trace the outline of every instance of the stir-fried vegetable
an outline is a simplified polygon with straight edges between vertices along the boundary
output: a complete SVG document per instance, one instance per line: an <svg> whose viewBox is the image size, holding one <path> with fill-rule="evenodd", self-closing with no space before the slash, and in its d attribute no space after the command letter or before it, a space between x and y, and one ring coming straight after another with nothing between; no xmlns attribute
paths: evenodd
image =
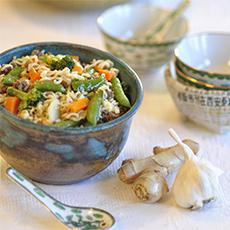
<svg viewBox="0 0 230 230"><path fill-rule="evenodd" d="M97 89L102 85L105 83L105 78L102 76L100 76L94 79L88 80L80 80L74 79L72 82L72 87L74 90L75 91L84 91L89 92L93 90Z"/></svg>
<svg viewBox="0 0 230 230"><path fill-rule="evenodd" d="M42 94L41 91L37 90L39 89L34 88L32 89L28 92L28 100L32 103L36 103L42 98Z"/></svg>
<svg viewBox="0 0 230 230"><path fill-rule="evenodd" d="M84 98L77 100L73 102L69 105L68 106L68 110L71 112L75 112L75 113L85 109L87 108L89 103L89 99L87 98Z"/></svg>
<svg viewBox="0 0 230 230"><path fill-rule="evenodd" d="M57 121L55 120L59 119L59 101L58 99L54 97L51 102L48 108L48 118L51 123Z"/></svg>
<svg viewBox="0 0 230 230"><path fill-rule="evenodd" d="M65 68L66 67L68 67L71 71L74 68L75 64L75 63L71 57L70 56L66 56L64 57L60 60L54 61L51 62L51 69L54 70L61 70Z"/></svg>
<svg viewBox="0 0 230 230"><path fill-rule="evenodd" d="M72 69L72 71L79 73L77 74L82 74L83 72L83 68L80 66L77 65L73 67L75 68Z"/></svg>
<svg viewBox="0 0 230 230"><path fill-rule="evenodd" d="M54 126L59 127L73 127L77 126L80 122L79 121L67 120L63 120L65 121L61 121L54 124Z"/></svg>
<svg viewBox="0 0 230 230"><path fill-rule="evenodd" d="M11 96L15 96L21 100L19 107L19 110L22 110L26 108L30 105L34 105L40 100L42 96L41 92L34 88L27 93L24 92L20 90L16 89L12 87L8 87L7 92L7 94Z"/></svg>
<svg viewBox="0 0 230 230"><path fill-rule="evenodd" d="M31 81L34 82L38 80L40 80L40 78L41 78L39 73L33 68L29 71L29 73L28 74Z"/></svg>
<svg viewBox="0 0 230 230"><path fill-rule="evenodd" d="M99 68L97 65L95 68L95 70L101 74L104 74L106 79L106 80L111 81L112 79L115 75L115 73L111 71Z"/></svg>
<svg viewBox="0 0 230 230"><path fill-rule="evenodd" d="M40 61L41 60L50 66L52 62L56 61L59 59L57 58L53 55L49 54L45 54L40 56L39 57Z"/></svg>
<svg viewBox="0 0 230 230"><path fill-rule="evenodd" d="M121 105L125 107L130 108L131 106L129 101L126 95L125 94L119 79L117 78L113 78L111 82L112 82L112 87L115 97L115 98L118 102Z"/></svg>
<svg viewBox="0 0 230 230"><path fill-rule="evenodd" d="M9 96L11 97L7 97L5 100L4 105L6 109L10 112L14 114L17 114L18 113L18 109L20 101L20 99L18 97L14 96Z"/></svg>
<svg viewBox="0 0 230 230"><path fill-rule="evenodd" d="M65 93L66 89L60 84L56 84L52 81L48 80L43 80L45 81L38 81L36 82L34 87L39 90L43 92L47 91L58 92Z"/></svg>
<svg viewBox="0 0 230 230"><path fill-rule="evenodd" d="M28 93L26 93L20 90L16 89L13 87L8 87L7 92L8 95L12 96L16 96L21 100L28 100L29 98L29 97Z"/></svg>
<svg viewBox="0 0 230 230"><path fill-rule="evenodd" d="M103 92L101 91L98 92L97 91L91 100L88 107L87 114L87 121L92 125L96 125L99 117L100 108L102 104L103 98Z"/></svg>
<svg viewBox="0 0 230 230"><path fill-rule="evenodd" d="M110 60L93 60L89 63L82 63L79 56L74 56L60 54L56 55L37 50L28 55L14 59L5 65L0 65L0 106L4 106L7 110L15 114L19 117L37 123L59 127L86 127L113 120L125 113L131 105L125 93L127 89L123 87L119 79L119 71Z"/></svg>
<svg viewBox="0 0 230 230"><path fill-rule="evenodd" d="M16 67L14 68L3 78L2 83L5 85L13 85L13 83L14 83L18 80L20 75L23 70L23 68L21 67Z"/></svg>

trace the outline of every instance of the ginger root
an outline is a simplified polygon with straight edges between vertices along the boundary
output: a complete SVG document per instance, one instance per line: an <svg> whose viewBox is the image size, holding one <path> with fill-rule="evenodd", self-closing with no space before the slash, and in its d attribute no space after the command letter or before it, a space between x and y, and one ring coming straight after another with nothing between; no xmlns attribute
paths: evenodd
<svg viewBox="0 0 230 230"><path fill-rule="evenodd" d="M173 153L181 156L185 155L183 153L183 149L178 145L180 144L176 144L176 145L169 147L165 147L155 146L153 149L153 154L155 155L163 153L161 152L168 153ZM192 149L194 153L197 153L199 150L199 144L196 142L192 140L188 139L184 139L182 142L187 145Z"/></svg>
<svg viewBox="0 0 230 230"><path fill-rule="evenodd" d="M170 146L172 147L163 148L158 146L153 149L153 151L155 155L141 159L130 159L123 161L121 166L118 170L118 175L121 181L125 183L132 183L142 174L144 170L148 169L152 169L153 171L158 172L163 175L165 176L174 171L179 167L180 167L183 162L184 158L183 150L182 147L177 144L178 145ZM196 155L199 150L199 144L194 141L190 140L183 140L183 142L187 144L193 151Z"/></svg>
<svg viewBox="0 0 230 230"><path fill-rule="evenodd" d="M150 171L144 173L135 181L134 182L132 186L132 190L133 190L138 199L144 201L144 202L153 203L157 201L162 197L169 191L167 183L164 177L158 173Z"/></svg>
<svg viewBox="0 0 230 230"><path fill-rule="evenodd" d="M141 200L147 202L156 202L167 193L168 189L167 183L164 177L175 171L183 164L184 160L183 148L178 144L170 147L164 148L158 146L154 147L153 151L154 155L141 159L130 159L123 161L121 166L118 170L118 175L119 179L125 183L129 184L133 184L132 188L136 196ZM187 139L182 141L187 144L192 150L196 155L199 150L199 144L192 140Z"/></svg>

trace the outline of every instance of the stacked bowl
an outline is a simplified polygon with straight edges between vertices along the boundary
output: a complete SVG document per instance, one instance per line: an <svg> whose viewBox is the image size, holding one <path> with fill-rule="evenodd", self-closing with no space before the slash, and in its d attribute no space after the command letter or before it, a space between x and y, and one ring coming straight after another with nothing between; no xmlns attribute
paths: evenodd
<svg viewBox="0 0 230 230"><path fill-rule="evenodd" d="M148 32L152 33L156 28L160 22L164 21L172 11L171 9L166 9L154 4L148 4L136 3L134 4L127 4L117 5L108 9L99 16L97 23L100 30L107 50L119 58L123 60L136 70L146 71L156 69L169 62L172 57L175 48L186 34L188 30L188 23L186 18L180 15L175 22L170 28L163 41L157 43L157 42L148 41L144 38Z"/></svg>
<svg viewBox="0 0 230 230"><path fill-rule="evenodd" d="M230 130L230 34L204 33L186 37L175 50L174 55L174 63L167 67L165 74L166 83L174 101L179 110L187 117L191 120L214 131L221 132Z"/></svg>

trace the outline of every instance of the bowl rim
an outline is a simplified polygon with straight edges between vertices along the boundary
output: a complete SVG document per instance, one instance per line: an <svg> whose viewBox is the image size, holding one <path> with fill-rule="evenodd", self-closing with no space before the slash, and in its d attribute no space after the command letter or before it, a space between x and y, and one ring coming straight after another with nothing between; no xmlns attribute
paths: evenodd
<svg viewBox="0 0 230 230"><path fill-rule="evenodd" d="M71 46L78 48L90 50L106 56L106 58L111 59L116 62L124 66L127 70L133 77L137 87L137 97L134 103L131 107L126 113L119 117L111 121L94 126L84 127L74 127L76 128L67 127L69 128L51 126L39 124L20 118L13 114L9 112L2 106L0 106L0 113L2 113L12 121L22 126L46 132L63 132L71 134L78 134L94 132L105 130L115 126L127 120L133 116L137 111L143 99L143 87L141 81L138 76L136 72L127 64L113 55L105 51L88 46L74 43L62 42L49 41L47 42L40 42L30 43L23 45L17 46L13 48L4 51L0 53L0 59L5 55L16 50L24 49L24 48L32 46L36 47L37 46L48 45Z"/></svg>
<svg viewBox="0 0 230 230"><path fill-rule="evenodd" d="M97 26L100 32L106 37L118 43L135 47L153 47L153 46L157 47L173 45L180 42L187 33L189 28L188 21L186 17L182 15L180 17L185 21L186 25L186 29L183 35L175 37L173 40L166 41L161 43L151 43L135 42L131 42L126 39L122 39L111 35L104 30L102 26L101 20L107 12L114 10L115 8L128 7L132 8L137 5L140 6L149 6L156 8L157 6L158 5L147 3L128 3L124 4L121 4L113 6L103 11L97 18ZM158 8L160 8L166 10L171 10L168 8L159 6Z"/></svg>
<svg viewBox="0 0 230 230"><path fill-rule="evenodd" d="M192 85L187 85L183 83L178 81L177 76L173 76L175 75L172 73L171 65L169 64L174 64L170 62L170 63L166 65L166 67L164 71L164 77L166 80L166 85L169 79L175 82L173 83L176 84L181 87L183 87L183 89L189 92L190 91L195 92L193 93L212 95L218 96L221 95L225 96L229 96L230 90L220 90L212 89L212 90L205 88L197 88L196 86Z"/></svg>
<svg viewBox="0 0 230 230"><path fill-rule="evenodd" d="M191 69L192 70L202 74L206 74L211 76L215 75L219 75L230 78L230 73L228 74L224 73L220 73L213 71L209 71L200 69L192 66L188 64L183 61L182 60L177 53L178 53L177 51L181 45L183 41L183 40L190 39L194 37L211 36L229 36L230 39L230 33L226 32L199 32L194 34L185 36L182 40L180 44L175 48L174 53L175 58L180 62L186 67Z"/></svg>
<svg viewBox="0 0 230 230"><path fill-rule="evenodd" d="M229 91L230 89L230 87L226 86L220 86L209 83L203 82L194 78L190 76L189 76L182 71L175 62L174 62L176 73L177 73L181 76L180 77L193 84L198 85L204 87L206 88L204 89L215 90L225 90Z"/></svg>

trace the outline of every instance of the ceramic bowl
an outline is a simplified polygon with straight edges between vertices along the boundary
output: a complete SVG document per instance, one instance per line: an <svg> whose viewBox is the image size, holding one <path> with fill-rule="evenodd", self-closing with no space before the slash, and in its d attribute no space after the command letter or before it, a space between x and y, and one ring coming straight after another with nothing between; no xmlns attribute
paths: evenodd
<svg viewBox="0 0 230 230"><path fill-rule="evenodd" d="M222 87L230 87L230 34L208 33L201 33L195 35L189 36L183 39L175 50L175 54L176 64L180 69L183 73L199 81L202 81L206 83Z"/></svg>
<svg viewBox="0 0 230 230"><path fill-rule="evenodd" d="M200 126L205 127L212 131L222 133L230 130L230 90L223 91L213 90L198 89L197 87L189 86L178 81L174 73L173 69L168 66L165 71L165 79L167 87L176 106L181 113L187 118Z"/></svg>
<svg viewBox="0 0 230 230"><path fill-rule="evenodd" d="M115 6L105 11L97 20L98 26L103 36L106 48L109 51L118 57L124 60L134 68L138 70L152 69L153 68L159 67L168 62L173 54L175 47L186 33L188 29L187 20L183 17L179 17L177 21L173 25L167 35L164 42L160 43L135 42L131 41L133 37L140 37L159 23L159 18L164 20L169 11L169 10L150 4L126 4Z"/></svg>
<svg viewBox="0 0 230 230"><path fill-rule="evenodd" d="M36 43L17 47L0 54L0 64L9 62L15 56L19 57L31 53L33 49L45 50L57 54L79 55L82 62L89 62L93 59L110 59L120 71L120 79L126 83L128 87L128 95L132 105L131 109L126 113L120 117L112 121L92 127L78 128L60 128L36 124L19 118L10 113L0 106L0 143L1 155L8 163L27 176L36 181L51 184L67 184L76 182L87 178L98 173L105 168L119 155L125 144L128 136L132 118L141 104L143 92L140 80L135 72L126 64L108 53L90 47L67 43L47 42L42 43Z"/></svg>
<svg viewBox="0 0 230 230"><path fill-rule="evenodd" d="M180 64L179 66L176 60L174 66L177 78L178 81L191 86L202 89L211 90L230 90L230 86L219 86L211 83L211 84L206 81L202 79L199 79L196 74L196 77L189 75L188 75L180 68Z"/></svg>

